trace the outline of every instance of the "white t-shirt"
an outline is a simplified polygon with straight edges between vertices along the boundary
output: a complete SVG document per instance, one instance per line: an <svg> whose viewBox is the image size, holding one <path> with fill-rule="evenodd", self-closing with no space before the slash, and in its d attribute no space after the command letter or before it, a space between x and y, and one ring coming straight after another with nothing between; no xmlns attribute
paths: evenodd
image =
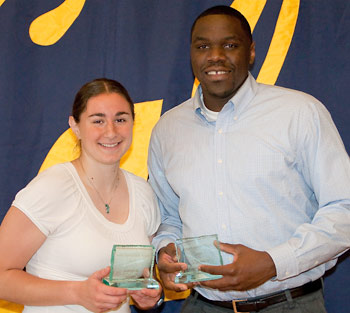
<svg viewBox="0 0 350 313"><path fill-rule="evenodd" d="M74 166L70 162L56 165L39 174L22 190L16 196L13 205L22 211L48 238L32 257L26 266L26 271L31 274L45 279L78 281L85 280L96 271L110 265L111 252L113 244L150 244L149 237L155 233L160 223L160 216L156 199L151 188L145 180L123 170L129 193L129 215L127 221L123 224L116 224L109 221L98 211L89 196ZM83 307L75 305L62 306L36 307L26 306L23 312L56 312L60 313L69 312L90 312ZM125 303L117 312L130 312L129 304Z"/></svg>

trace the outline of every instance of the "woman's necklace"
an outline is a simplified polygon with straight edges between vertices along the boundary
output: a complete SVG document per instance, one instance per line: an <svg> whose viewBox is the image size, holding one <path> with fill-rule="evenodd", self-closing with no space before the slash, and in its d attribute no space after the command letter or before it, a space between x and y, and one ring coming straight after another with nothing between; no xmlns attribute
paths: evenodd
<svg viewBox="0 0 350 313"><path fill-rule="evenodd" d="M95 186L93 182L93 177L90 179L86 173L82 163L80 159L79 158L79 162L83 171L83 172L90 184L93 188L103 204L104 204L106 212L108 215L110 212L110 205L113 198L115 194L115 192L119 185L119 171L117 168L117 174L113 183L112 194L110 199L108 202L104 201L101 195Z"/></svg>

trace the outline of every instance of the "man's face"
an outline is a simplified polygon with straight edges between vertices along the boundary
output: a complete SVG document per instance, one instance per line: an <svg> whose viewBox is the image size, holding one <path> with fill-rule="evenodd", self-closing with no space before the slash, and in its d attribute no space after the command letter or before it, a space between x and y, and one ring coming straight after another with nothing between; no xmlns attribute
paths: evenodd
<svg viewBox="0 0 350 313"><path fill-rule="evenodd" d="M254 62L255 54L255 47L243 29L240 22L237 18L225 15L211 15L200 18L196 23L192 33L191 50L191 61L194 74L200 82L202 87L205 105L210 109L214 111L220 111L224 105L236 92L245 80L247 78L249 67Z"/></svg>

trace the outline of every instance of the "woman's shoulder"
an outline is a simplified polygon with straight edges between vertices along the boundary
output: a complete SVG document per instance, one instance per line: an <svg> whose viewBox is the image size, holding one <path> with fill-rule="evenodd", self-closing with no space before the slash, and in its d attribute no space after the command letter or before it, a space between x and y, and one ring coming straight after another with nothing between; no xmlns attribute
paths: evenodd
<svg viewBox="0 0 350 313"><path fill-rule="evenodd" d="M47 182L54 183L61 183L71 179L74 169L74 167L71 162L64 162L66 163L62 163L56 164L46 169L38 174L32 181L32 182L37 181L41 181L43 180Z"/></svg>
<svg viewBox="0 0 350 313"><path fill-rule="evenodd" d="M127 171L123 170L124 173L128 182L129 190L134 201L135 208L139 214L138 215L139 219L141 213L144 218L144 222L146 226L147 232L149 236L155 233L160 223L160 214L157 199L154 192L150 185L145 179Z"/></svg>
<svg viewBox="0 0 350 313"><path fill-rule="evenodd" d="M128 181L132 183L140 186L141 187L148 188L146 189L150 188L148 183L144 178L133 173L129 171L122 169L122 171Z"/></svg>
<svg viewBox="0 0 350 313"><path fill-rule="evenodd" d="M28 194L28 196L33 195L38 199L43 198L55 199L62 196L62 193L70 193L75 192L76 188L76 183L74 177L74 166L70 163L63 163L55 165L41 172L29 182L27 186L19 192L17 196L22 195Z"/></svg>
<svg viewBox="0 0 350 313"><path fill-rule="evenodd" d="M150 200L148 199L153 198L154 194L153 190L148 182L142 177L136 175L128 171L124 170L123 171L123 172L128 182L129 190L129 192L134 193L135 193L139 199L145 199Z"/></svg>
<svg viewBox="0 0 350 313"><path fill-rule="evenodd" d="M78 198L77 185L74 178L74 167L70 162L53 166L38 174L25 188L18 192L12 204L25 213L38 228L46 235L52 234L64 221L74 216Z"/></svg>

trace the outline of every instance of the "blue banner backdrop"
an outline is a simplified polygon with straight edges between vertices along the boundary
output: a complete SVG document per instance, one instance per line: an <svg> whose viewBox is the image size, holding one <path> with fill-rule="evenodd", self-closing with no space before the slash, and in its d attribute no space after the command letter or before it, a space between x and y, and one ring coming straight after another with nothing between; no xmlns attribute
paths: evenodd
<svg viewBox="0 0 350 313"><path fill-rule="evenodd" d="M283 18L287 20L296 16L296 25L292 27L292 35L280 71L271 67L277 76L276 84L308 92L323 102L331 113L349 153L350 149L350 105L347 93L350 79L350 2L346 0L253 0L237 1L149 0L145 1L129 0L50 0L0 0L0 205L0 222L6 213L17 191L24 187L37 173L50 149L56 141L68 128L67 122L75 92L84 83L96 77L107 77L117 79L125 85L135 102L162 100L162 113L191 96L194 79L191 71L189 55L190 28L195 17L206 8L217 4L255 6L257 19L253 34L256 44L257 59L251 73L257 78L269 56L284 46L274 41L274 52L272 43L277 33L277 26ZM325 281L326 304L330 313L348 312L350 305L350 262L348 253L342 256L337 266L328 273ZM282 24L279 40L286 40L285 29ZM56 20L49 16L38 18L47 12L56 13ZM176 312L174 307L168 312Z"/></svg>

